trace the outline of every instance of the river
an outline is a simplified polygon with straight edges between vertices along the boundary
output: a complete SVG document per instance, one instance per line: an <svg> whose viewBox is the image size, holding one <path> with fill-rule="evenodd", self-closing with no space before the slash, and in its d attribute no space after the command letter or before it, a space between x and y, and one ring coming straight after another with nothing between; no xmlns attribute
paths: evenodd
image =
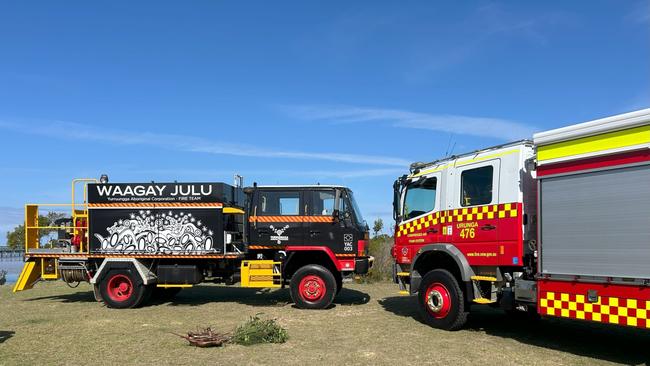
<svg viewBox="0 0 650 366"><path fill-rule="evenodd" d="M17 258L1 259L0 262L0 270L3 270L7 271L6 279L8 284L16 282L24 263L22 256Z"/></svg>

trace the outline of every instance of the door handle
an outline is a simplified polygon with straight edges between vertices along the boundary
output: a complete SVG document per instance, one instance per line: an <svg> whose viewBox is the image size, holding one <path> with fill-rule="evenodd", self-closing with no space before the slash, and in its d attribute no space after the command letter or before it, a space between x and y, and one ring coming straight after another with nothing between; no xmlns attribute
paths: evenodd
<svg viewBox="0 0 650 366"><path fill-rule="evenodd" d="M320 231L312 230L310 232L310 236L316 236L320 234Z"/></svg>
<svg viewBox="0 0 650 366"><path fill-rule="evenodd" d="M492 230L496 229L496 226L488 224L487 224L483 226L482 225L481 230Z"/></svg>
<svg viewBox="0 0 650 366"><path fill-rule="evenodd" d="M429 234L432 233L437 233L438 231L437 229L433 228L429 229L425 232Z"/></svg>

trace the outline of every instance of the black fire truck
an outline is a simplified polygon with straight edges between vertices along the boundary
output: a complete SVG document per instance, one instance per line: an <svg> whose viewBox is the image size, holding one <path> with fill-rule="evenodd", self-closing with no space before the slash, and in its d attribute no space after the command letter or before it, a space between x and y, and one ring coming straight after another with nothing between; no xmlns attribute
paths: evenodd
<svg viewBox="0 0 650 366"><path fill-rule="evenodd" d="M113 308L131 308L144 304L152 293L171 297L182 289L204 282L232 285L239 282L242 287L261 288L275 288L289 286L292 299L299 308L322 309L329 306L345 281L357 274L366 274L373 260L367 254L368 230L351 190L343 186L323 185L301 186L262 186L242 187L242 179L236 179L236 185L221 183L109 183L106 175L100 179L75 179L72 184L71 215L66 226L60 221L54 226L39 226L39 208L57 206L29 204L25 207L26 229L25 266L14 288L14 292L31 288L40 280L62 280L68 283L87 281L93 285L95 298ZM58 244L42 247L39 230L59 229ZM75 203L74 199L83 187L83 203Z"/></svg>

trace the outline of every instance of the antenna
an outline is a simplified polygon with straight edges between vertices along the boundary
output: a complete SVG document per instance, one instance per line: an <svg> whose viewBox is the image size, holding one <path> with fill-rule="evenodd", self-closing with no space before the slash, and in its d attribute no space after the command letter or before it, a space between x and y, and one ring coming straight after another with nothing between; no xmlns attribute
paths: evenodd
<svg viewBox="0 0 650 366"><path fill-rule="evenodd" d="M454 141L454 143L452 147L450 153L449 151L449 155L453 155L453 152L455 148L456 144L457 141Z"/></svg>
<svg viewBox="0 0 650 366"><path fill-rule="evenodd" d="M444 156L445 157L449 156L450 152L450 148L453 136L453 133L451 132L450 131L448 143ZM455 147L455 144L454 145Z"/></svg>

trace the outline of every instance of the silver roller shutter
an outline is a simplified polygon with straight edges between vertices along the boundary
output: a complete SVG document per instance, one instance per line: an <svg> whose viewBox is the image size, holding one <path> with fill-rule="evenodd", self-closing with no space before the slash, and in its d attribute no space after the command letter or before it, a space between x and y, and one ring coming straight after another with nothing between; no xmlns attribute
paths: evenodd
<svg viewBox="0 0 650 366"><path fill-rule="evenodd" d="M650 278L650 165L638 166L542 179L540 184L541 220L541 259L542 273L593 276L644 278Z"/></svg>

